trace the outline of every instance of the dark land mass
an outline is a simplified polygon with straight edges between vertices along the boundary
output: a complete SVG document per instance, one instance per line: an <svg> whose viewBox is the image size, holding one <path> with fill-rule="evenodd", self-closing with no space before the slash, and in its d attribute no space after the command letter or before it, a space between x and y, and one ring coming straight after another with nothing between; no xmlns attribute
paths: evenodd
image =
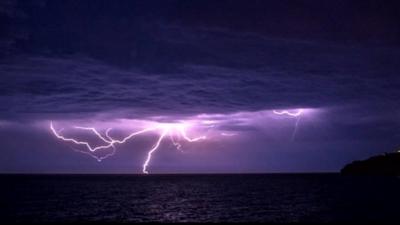
<svg viewBox="0 0 400 225"><path fill-rule="evenodd" d="M396 176L400 176L400 153L387 153L383 155L374 156L362 161L354 161L344 167L341 171L342 174L353 175L381 175Z"/></svg>

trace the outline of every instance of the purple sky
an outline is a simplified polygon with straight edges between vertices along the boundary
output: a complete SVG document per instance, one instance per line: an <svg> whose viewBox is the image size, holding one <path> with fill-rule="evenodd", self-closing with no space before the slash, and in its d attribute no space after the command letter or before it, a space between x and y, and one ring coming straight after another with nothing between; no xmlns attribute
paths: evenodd
<svg viewBox="0 0 400 225"><path fill-rule="evenodd" d="M51 120L63 135L99 145L99 139L91 133L75 129L74 126L94 127L103 133L111 127L111 134L119 138L154 124L185 123L192 125L186 132L191 136L207 135L207 140L190 143L182 141L182 149L178 151L169 138L162 141L148 166L151 173L200 172L306 172L337 171L347 163L374 155L399 149L400 126L400 39L398 3L389 1L382 4L378 1L220 1L120 1L106 2L86 1L9 1L0 4L1 29L0 42L0 140L1 144L0 172L49 173L140 173L148 152L159 137L158 131L144 134L116 147L116 153L100 163L91 157L76 151L87 149L57 139L48 126ZM298 118L275 115L272 110L291 110L295 112L299 109L305 109L299 119L295 138L291 139Z"/></svg>

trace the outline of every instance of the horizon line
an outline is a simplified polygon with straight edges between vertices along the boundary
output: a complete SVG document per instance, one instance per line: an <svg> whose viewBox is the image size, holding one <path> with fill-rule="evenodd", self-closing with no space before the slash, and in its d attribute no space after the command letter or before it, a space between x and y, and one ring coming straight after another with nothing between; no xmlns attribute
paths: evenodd
<svg viewBox="0 0 400 225"><path fill-rule="evenodd" d="M54 173L50 172L38 173L24 173L16 172L6 173L0 172L0 176L5 175L117 175L115 176L122 175L142 176L163 175L289 175L293 174L293 175L297 174L301 175L302 174L306 175L307 174L340 174L340 171L329 171L324 172L321 171L317 172L221 172L213 173L209 172L189 173L185 172L179 173L153 173L149 174L137 173Z"/></svg>

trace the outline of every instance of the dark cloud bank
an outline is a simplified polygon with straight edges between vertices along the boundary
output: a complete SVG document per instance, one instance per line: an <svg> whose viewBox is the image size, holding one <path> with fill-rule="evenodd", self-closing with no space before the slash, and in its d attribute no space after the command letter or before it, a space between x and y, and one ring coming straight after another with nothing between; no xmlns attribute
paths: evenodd
<svg viewBox="0 0 400 225"><path fill-rule="evenodd" d="M0 73L0 121L27 122L68 117L82 119L98 113L113 112L110 117L139 118L163 115L167 116L194 115L202 113L228 113L285 108L317 108L326 109L319 121L319 130L304 131L303 143L271 144L274 151L255 153L245 162L238 162L236 155L231 152L225 167L209 162L210 171L235 170L234 163L242 165L242 171L331 171L340 168L345 162L374 153L394 150L398 145L400 113L400 63L399 4L394 1L336 1L251 1L247 3L239 1L121 1L113 2L73 1L6 1L0 5L0 15L2 19ZM54 166L48 165L43 169L36 165L44 154L35 154L36 158L25 165L19 160L26 148L7 141L4 150L12 162L3 165L2 171L17 171L35 167L38 171L51 171ZM207 171L206 166L196 161L190 161L195 167L180 161L174 170ZM16 128L1 128L1 140L8 140L12 132L18 132ZM44 147L45 140L30 140L34 149ZM127 171L132 168L116 170L117 158L114 165L107 167L112 171ZM253 143L254 149L262 149L265 143ZM25 131L18 135L26 138L30 134ZM97 171L88 165L83 171ZM268 163L259 160L259 154L264 156ZM14 149L19 149L20 153L9 153ZM326 133L325 138L320 133L322 129ZM67 166L71 162L62 158ZM327 163L322 166L320 159Z"/></svg>

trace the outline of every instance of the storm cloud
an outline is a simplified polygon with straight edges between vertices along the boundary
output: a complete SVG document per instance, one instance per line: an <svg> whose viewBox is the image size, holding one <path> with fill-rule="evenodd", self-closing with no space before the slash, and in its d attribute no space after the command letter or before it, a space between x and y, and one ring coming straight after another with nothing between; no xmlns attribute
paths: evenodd
<svg viewBox="0 0 400 225"><path fill-rule="evenodd" d="M246 110L250 111L279 108L326 107L361 105L379 106L386 108L397 107L400 81L397 77L399 52L392 49L355 47L267 38L258 36L243 36L202 30L197 33L180 29L170 29L163 31L171 36L161 40L163 45L178 50L171 53L171 63L174 67L173 71L149 71L133 64L128 68L123 68L81 55L55 58L42 56L21 56L3 61L0 67L3 80L1 84L1 109L3 117L17 113L45 113L94 112L121 109L134 109L139 116L172 114L227 113ZM179 54L179 50L187 54Z"/></svg>
<svg viewBox="0 0 400 225"><path fill-rule="evenodd" d="M0 5L0 12L6 31L1 37L0 77L0 138L7 141L13 132L28 137L30 132L37 132L34 124L52 120L91 121L95 120L110 121L121 119L158 120L171 121L205 115L218 119L218 115L223 115L219 129L231 132L253 132L240 148L253 148L255 153L245 162L238 162L237 158L244 157L238 147L232 145L231 158L219 153L218 157L227 157L226 168L217 163L209 165L212 170L227 171L234 168L235 163L244 164L240 170L247 171L336 170L345 162L358 157L395 149L398 145L400 118L400 95L398 25L393 18L397 18L390 4L384 7L374 0L362 7L361 3L340 1L338 5L323 1L311 5L306 1L291 1L284 3L255 1L244 9L238 1L213 3L170 1L157 2L159 7L143 2L121 1L117 4L67 1L62 2L42 1L36 4L16 0ZM318 116L302 119L296 144L274 137L274 131L283 129L283 136L292 131L294 120L253 119L261 114L276 109L296 109L300 108L319 110ZM23 167L17 153L9 153L13 150L27 148L7 142L5 150L15 163L3 167L4 171L13 171ZM178 171L207 171L206 166L194 159L189 160L196 168L181 162L181 167L168 165ZM31 136L25 140L37 149L46 145L44 140L30 140ZM234 120L238 114L254 122L244 125ZM257 160L260 154L270 159L268 166ZM334 160L324 165L315 162L318 157ZM293 154L304 160L292 163ZM218 16L221 10L229 16ZM260 152L266 145L270 151ZM259 166L251 167L251 162L257 162ZM274 157L282 164L272 162ZM336 16L339 11L343 17Z"/></svg>

